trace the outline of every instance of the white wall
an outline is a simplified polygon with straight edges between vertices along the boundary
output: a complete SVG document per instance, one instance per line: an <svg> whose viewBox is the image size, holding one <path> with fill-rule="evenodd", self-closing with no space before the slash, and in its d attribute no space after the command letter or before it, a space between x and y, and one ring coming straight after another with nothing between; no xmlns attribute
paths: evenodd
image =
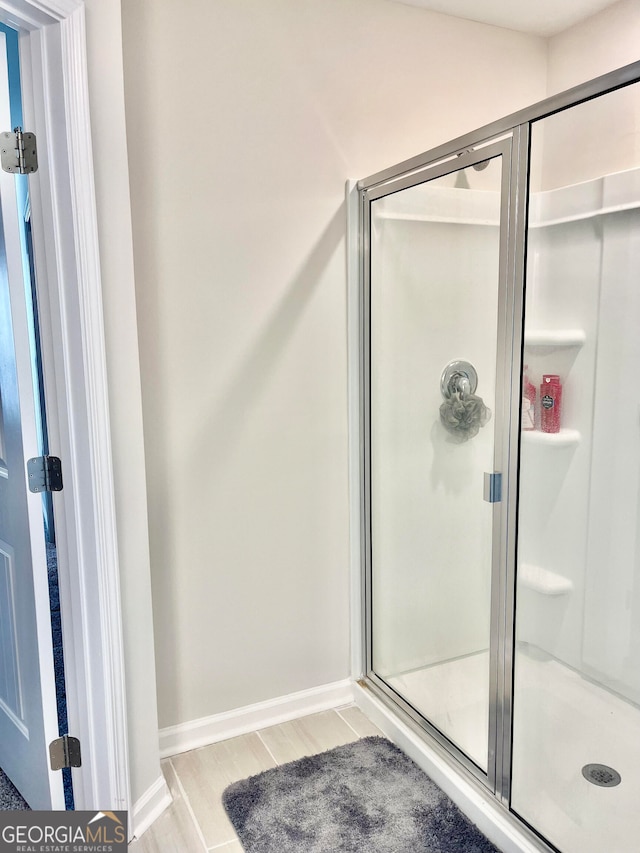
<svg viewBox="0 0 640 853"><path fill-rule="evenodd" d="M160 776L157 734L154 652L153 648L144 451L134 283L129 191L124 109L120 7L118 0L86 0L89 85L94 156L110 403L111 424L126 662L128 727L132 798L134 803Z"/></svg>
<svg viewBox="0 0 640 853"><path fill-rule="evenodd" d="M592 179L608 173L633 168L637 163L640 146L640 86L636 85L621 90L599 103L596 121L589 104L558 115L554 119L554 132L545 143L544 184L541 189L549 189ZM640 0L621 1L549 40L548 95L554 94L638 60L640 39ZM572 151L571 157L565 156L568 149Z"/></svg>
<svg viewBox="0 0 640 853"><path fill-rule="evenodd" d="M548 44L548 94L552 95L638 60L638 45L640 41L640 0L621 0L615 4L549 39Z"/></svg>
<svg viewBox="0 0 640 853"><path fill-rule="evenodd" d="M164 1L128 0L123 5L126 98L147 463L160 725L171 725L345 677L348 672L348 540L344 180L361 177L542 98L546 83L546 45L543 40L380 0L218 0Z"/></svg>

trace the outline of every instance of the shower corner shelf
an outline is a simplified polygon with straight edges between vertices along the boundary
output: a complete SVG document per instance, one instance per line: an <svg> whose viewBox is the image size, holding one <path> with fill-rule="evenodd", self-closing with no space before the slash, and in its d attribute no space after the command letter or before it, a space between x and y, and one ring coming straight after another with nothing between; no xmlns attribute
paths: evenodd
<svg viewBox="0 0 640 853"><path fill-rule="evenodd" d="M557 596L567 594L572 591L573 587L572 581L550 570L531 564L523 563L519 565L518 574L518 581L523 586L541 594L551 596Z"/></svg>
<svg viewBox="0 0 640 853"><path fill-rule="evenodd" d="M548 433L537 430L526 431L522 430L522 437L523 443L545 446L556 447L564 447L575 446L579 444L581 437L580 432L574 429L567 429L563 428L557 433Z"/></svg>
<svg viewBox="0 0 640 853"><path fill-rule="evenodd" d="M575 329L547 330L533 330L525 332L524 341L526 347L546 347L550 348L561 347L582 347L586 341L586 335L584 330L573 328Z"/></svg>

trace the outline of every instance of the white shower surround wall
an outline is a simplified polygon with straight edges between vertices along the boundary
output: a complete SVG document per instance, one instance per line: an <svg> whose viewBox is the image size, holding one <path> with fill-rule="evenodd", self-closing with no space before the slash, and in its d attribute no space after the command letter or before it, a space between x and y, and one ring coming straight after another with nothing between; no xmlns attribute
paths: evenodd
<svg viewBox="0 0 640 853"><path fill-rule="evenodd" d="M640 361L640 340L633 330L640 317L640 290L636 287L640 258L640 168L533 195L530 213L529 272L525 358L537 385L543 373L558 372L564 379L563 440L536 441L542 435L525 436L522 451L519 563L524 565L518 589L517 636L636 702L640 700L640 674L635 663L640 652L640 546L636 537L640 490L639 408L630 376ZM448 331L446 349L430 330L410 336L421 348L401 375L391 368L379 378L398 412L380 427L386 450L401 446L403 459L384 469L386 489L374 489L374 531L378 523L377 556L383 565L395 561L378 591L379 628L393 633L393 646L378 644L378 670L395 674L486 648L489 600L482 591L488 580L491 540L478 534L435 542L427 520L420 525L420 512L435 512L444 530L451 520L448 491L477 510L482 485L462 475L473 470L474 458L486 454L492 438L489 426L467 445L451 445L438 423L439 373L450 358L469 357L478 362L482 394L492 387L492 352L482 352L482 335L472 342L463 323L456 325L450 309L465 304L463 293L452 292L453 280L430 297ZM475 228L484 235L496 227L495 201L487 191L440 188L436 206L415 192L388 197L384 212L373 218L377 242L387 245L410 228L413 263L379 270L384 286L397 293L409 286L415 299L420 274L410 271L424 261L429 223L437 222L442 244L447 229ZM428 592L444 583L451 584L451 609L444 615ZM394 553L389 518L406 527L406 553ZM429 275L436 281L446 273L437 253L429 255ZM480 304L474 306L477 328L491 321ZM458 480L447 487L442 467L454 465ZM412 310L412 327L421 324L425 315L414 302ZM478 567L474 576L463 584L469 562ZM432 507L425 499L437 484ZM472 283L482 291L480 270ZM385 305L387 323L394 305Z"/></svg>
<svg viewBox="0 0 640 853"><path fill-rule="evenodd" d="M493 470L493 420L467 443L455 444L440 423L438 410L443 401L440 385L442 371L451 360L464 359L475 365L479 379L477 391L491 410L495 410L495 385L500 195L496 192L462 190L440 185L412 188L374 203L372 232L372 459L373 615L374 657L377 673L391 675L488 648L492 536L492 506L482 502L483 472Z"/></svg>
<svg viewBox="0 0 640 853"><path fill-rule="evenodd" d="M544 372L565 372L563 425L580 431L580 444L570 449L526 445L523 452L521 495L524 502L520 527L520 559L556 572L574 585L571 593L551 599L521 590L519 639L527 640L634 701L640 701L640 675L637 664L640 647L640 545L637 540L640 482L639 408L630 375L640 362L640 341L636 332L640 314L637 271L640 267L640 169L633 169L563 188L537 194L533 201L531 240L534 250L527 323L530 328L582 328L585 332L585 346L530 349L526 356Z"/></svg>

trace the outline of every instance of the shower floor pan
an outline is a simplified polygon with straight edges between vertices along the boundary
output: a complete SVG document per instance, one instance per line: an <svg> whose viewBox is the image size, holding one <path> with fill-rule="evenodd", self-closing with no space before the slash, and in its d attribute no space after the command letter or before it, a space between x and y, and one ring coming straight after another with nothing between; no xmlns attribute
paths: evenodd
<svg viewBox="0 0 640 853"><path fill-rule="evenodd" d="M514 702L512 809L564 853L638 853L640 832L640 709L553 659L540 660L519 651ZM486 767L488 720L488 652L484 652L385 679L390 685L482 767ZM583 766L596 763L613 768L622 779L615 787L600 787L589 782L582 773Z"/></svg>

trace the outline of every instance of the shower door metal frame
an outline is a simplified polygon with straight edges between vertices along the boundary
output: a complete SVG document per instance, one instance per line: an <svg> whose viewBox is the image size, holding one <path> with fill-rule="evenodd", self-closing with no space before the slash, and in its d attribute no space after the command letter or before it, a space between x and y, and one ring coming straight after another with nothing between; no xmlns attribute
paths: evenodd
<svg viewBox="0 0 640 853"><path fill-rule="evenodd" d="M490 695L487 768L486 773L454 743L374 672L373 665L372 597L372 533L370 523L371 480L370 337L371 248L370 244L371 204L381 198L465 169L485 160L501 158L501 189L499 231L497 346L496 357L493 470L501 473L508 495L512 413L510 409L512 378L512 359L513 289L508 285L513 279L510 232L520 157L520 132L517 128L497 140L482 140L470 149L453 151L446 157L422 169L385 181L361 192L362 218L362 300L363 309L362 396L364 427L362 464L367 522L364 526L365 595L366 677L374 688L393 700L420 726L424 728L439 744L449 751L479 780L493 792L502 775L497 762L502 762L503 738L501 724L503 717L501 700L505 669L498 652L504 645L501 600L505 586L507 556L505 532L508 526L506 502L493 503L490 614ZM482 501L482 479L478 479L478 500Z"/></svg>
<svg viewBox="0 0 640 853"><path fill-rule="evenodd" d="M528 826L510 807L513 709L513 682L520 435L520 405L523 338L531 125L536 121L640 81L640 60L570 89L359 181L359 227L360 363L359 374L360 424L359 460L360 476L360 582L362 619L359 629L364 664L363 681L386 705L393 705L430 737L437 751L454 759L477 781L491 791L524 832L548 851L554 849L535 829ZM509 139L510 172L505 243L501 245L500 265L506 269L505 301L502 323L511 324L511 342L498 329L497 388L501 375L506 393L501 407L504 429L500 437L503 455L501 463L497 459L498 437L496 433L496 460L503 475L503 500L498 522L494 513L491 640L492 644L489 757L488 774L484 774L463 752L426 720L371 670L371 582L370 355L370 202L387 194L447 174L486 158L489 149Z"/></svg>

